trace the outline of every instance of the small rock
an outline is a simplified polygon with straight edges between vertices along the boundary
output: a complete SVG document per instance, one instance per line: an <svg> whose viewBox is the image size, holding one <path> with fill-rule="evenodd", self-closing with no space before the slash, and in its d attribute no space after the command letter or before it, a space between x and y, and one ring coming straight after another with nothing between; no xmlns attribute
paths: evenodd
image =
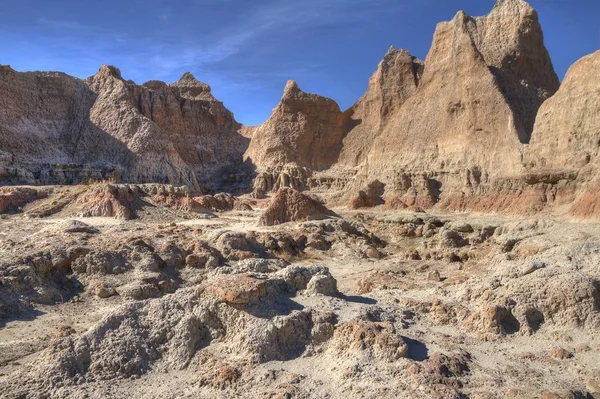
<svg viewBox="0 0 600 399"><path fill-rule="evenodd" d="M187 267L196 268L204 268L208 260L208 256L206 255L194 254L189 254L185 259L185 263Z"/></svg>
<svg viewBox="0 0 600 399"><path fill-rule="evenodd" d="M172 282L164 280L160 281L157 284L159 291L166 293L170 293L175 291L175 286Z"/></svg>
<svg viewBox="0 0 600 399"><path fill-rule="evenodd" d="M337 288L337 281L329 274L320 274L311 278L309 282L305 291L307 295L315 295L319 294L329 296L336 296L340 294Z"/></svg>
<svg viewBox="0 0 600 399"><path fill-rule="evenodd" d="M99 230L83 222L76 220L68 221L64 229L64 232L69 233L82 233L95 234L99 233Z"/></svg>
<svg viewBox="0 0 600 399"><path fill-rule="evenodd" d="M551 358L558 361L572 358L573 354L570 352L562 348L558 348L560 349L555 349L550 353Z"/></svg>
<svg viewBox="0 0 600 399"><path fill-rule="evenodd" d="M542 262L536 261L535 261L528 265L524 268L522 272L522 276L525 276L545 267L547 266Z"/></svg>
<svg viewBox="0 0 600 399"><path fill-rule="evenodd" d="M331 245L323 235L316 233L312 233L307 236L307 240L306 247L322 251L326 251L330 249Z"/></svg>
<svg viewBox="0 0 600 399"><path fill-rule="evenodd" d="M108 298L113 296L116 295L116 291L114 287L104 284L103 284L96 289L96 296L97 296L102 299Z"/></svg>
<svg viewBox="0 0 600 399"><path fill-rule="evenodd" d="M126 285L118 287L117 292L120 296L131 299L140 300L156 297L160 296L160 291L157 284L149 283L145 283L141 281L135 281Z"/></svg>
<svg viewBox="0 0 600 399"><path fill-rule="evenodd" d="M380 259L382 256L381 252L376 248L369 246L365 252L365 254L368 258L373 259Z"/></svg>
<svg viewBox="0 0 600 399"><path fill-rule="evenodd" d="M76 333L76 330L70 326L59 326L61 327L57 327L55 332L54 339L57 340L67 337Z"/></svg>
<svg viewBox="0 0 600 399"><path fill-rule="evenodd" d="M433 270L428 273L427 278L430 281L440 282L441 280L441 276L438 270Z"/></svg>
<svg viewBox="0 0 600 399"><path fill-rule="evenodd" d="M458 224L454 224L450 227L454 230L458 232L465 233L470 233L474 232L474 230L472 226L470 224L466 223L456 223Z"/></svg>

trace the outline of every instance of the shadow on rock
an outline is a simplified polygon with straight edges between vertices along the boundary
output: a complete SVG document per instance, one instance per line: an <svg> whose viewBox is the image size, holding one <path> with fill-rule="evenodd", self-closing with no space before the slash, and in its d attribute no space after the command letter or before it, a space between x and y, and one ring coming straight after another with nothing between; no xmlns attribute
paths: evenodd
<svg viewBox="0 0 600 399"><path fill-rule="evenodd" d="M360 296L350 296L342 295L341 298L346 301L349 302L354 303L365 304L370 305L377 304L377 300L372 298Z"/></svg>
<svg viewBox="0 0 600 399"><path fill-rule="evenodd" d="M415 361L424 361L429 359L429 351L426 345L419 341L409 338L402 336L402 338L408 347L407 352L407 357Z"/></svg>
<svg viewBox="0 0 600 399"><path fill-rule="evenodd" d="M247 307L240 306L239 309L244 311L255 317L266 319L271 319L276 316L286 316L290 314L294 311L300 311L304 309L304 306L294 301L289 297L282 295L280 297L265 301L261 301L253 304Z"/></svg>

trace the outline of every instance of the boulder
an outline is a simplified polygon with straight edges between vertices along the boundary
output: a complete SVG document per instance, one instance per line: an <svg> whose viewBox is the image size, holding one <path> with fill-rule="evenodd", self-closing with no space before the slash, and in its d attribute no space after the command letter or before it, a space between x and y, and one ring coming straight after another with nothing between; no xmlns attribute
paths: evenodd
<svg viewBox="0 0 600 399"><path fill-rule="evenodd" d="M208 283L205 288L206 293L215 297L221 301L236 305L244 305L258 300L267 295L267 285L266 280L253 277L248 274L236 274L221 277Z"/></svg>
<svg viewBox="0 0 600 399"><path fill-rule="evenodd" d="M333 337L333 348L339 355L370 359L391 362L395 361L406 356L408 352L408 346L404 340L400 336L396 334L391 324L367 321L351 321L340 324L336 328Z"/></svg>

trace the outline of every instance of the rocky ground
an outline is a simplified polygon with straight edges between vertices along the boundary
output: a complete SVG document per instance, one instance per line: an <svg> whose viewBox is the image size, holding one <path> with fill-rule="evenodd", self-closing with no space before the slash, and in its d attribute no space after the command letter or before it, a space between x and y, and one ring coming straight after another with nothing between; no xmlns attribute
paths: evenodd
<svg viewBox="0 0 600 399"><path fill-rule="evenodd" d="M23 197L26 189L13 189L0 223L0 396L10 398L242 397L289 398L317 397L504 398L600 398L600 224L547 217L515 218L459 214L452 215L391 211L380 208L352 211L340 208L322 215L326 220L303 221L303 205L298 205L288 223L268 227L265 222L277 210L278 220L288 217L270 201L216 196L190 197L169 186L94 186L37 188L16 205L15 190ZM313 199L303 197L299 202L314 210ZM288 193L286 202L299 193Z"/></svg>

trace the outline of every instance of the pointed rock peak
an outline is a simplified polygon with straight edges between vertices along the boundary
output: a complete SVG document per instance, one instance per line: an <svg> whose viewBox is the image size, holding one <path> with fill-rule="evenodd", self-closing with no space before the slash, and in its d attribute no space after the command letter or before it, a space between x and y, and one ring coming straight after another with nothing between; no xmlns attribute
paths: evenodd
<svg viewBox="0 0 600 399"><path fill-rule="evenodd" d="M212 91L209 85L198 80L197 80L193 74L189 72L185 72L179 80L172 85L182 88L186 87L187 88L199 88L206 92Z"/></svg>
<svg viewBox="0 0 600 399"><path fill-rule="evenodd" d="M110 65L102 64L97 74L97 75L104 76L110 76L121 80L123 78L119 69L115 67Z"/></svg>
<svg viewBox="0 0 600 399"><path fill-rule="evenodd" d="M191 72L185 72L179 80L179 82L195 82L193 83L199 82Z"/></svg>
<svg viewBox="0 0 600 399"><path fill-rule="evenodd" d="M463 23L467 21L469 21L473 19L474 18L465 12L466 11L461 10L459 11L458 11L453 20L453 21Z"/></svg>
<svg viewBox="0 0 600 399"><path fill-rule="evenodd" d="M397 49L393 46L392 45L386 54L385 53L384 59L401 56L409 59L413 59L417 60L417 58L412 55L409 50L403 49Z"/></svg>
<svg viewBox="0 0 600 399"><path fill-rule="evenodd" d="M212 101L217 101L215 97L211 93L211 88L209 85L198 80L190 72L186 72L178 81L170 85L170 86L179 88L181 95L186 98L195 100Z"/></svg>
<svg viewBox="0 0 600 399"><path fill-rule="evenodd" d="M285 87L283 96L284 98L301 92L301 91L297 83L293 80L288 80Z"/></svg>
<svg viewBox="0 0 600 399"><path fill-rule="evenodd" d="M391 59L398 57L404 57L407 59L413 59L418 61L416 57L412 56L412 55L409 50L403 49L397 49L392 44L384 56L383 61Z"/></svg>
<svg viewBox="0 0 600 399"><path fill-rule="evenodd" d="M416 57L413 56L408 50L404 49L396 49L392 45L378 66L378 71L386 72L393 65L397 63L403 63L405 64L410 63L414 64L417 69L423 65L423 62Z"/></svg>

